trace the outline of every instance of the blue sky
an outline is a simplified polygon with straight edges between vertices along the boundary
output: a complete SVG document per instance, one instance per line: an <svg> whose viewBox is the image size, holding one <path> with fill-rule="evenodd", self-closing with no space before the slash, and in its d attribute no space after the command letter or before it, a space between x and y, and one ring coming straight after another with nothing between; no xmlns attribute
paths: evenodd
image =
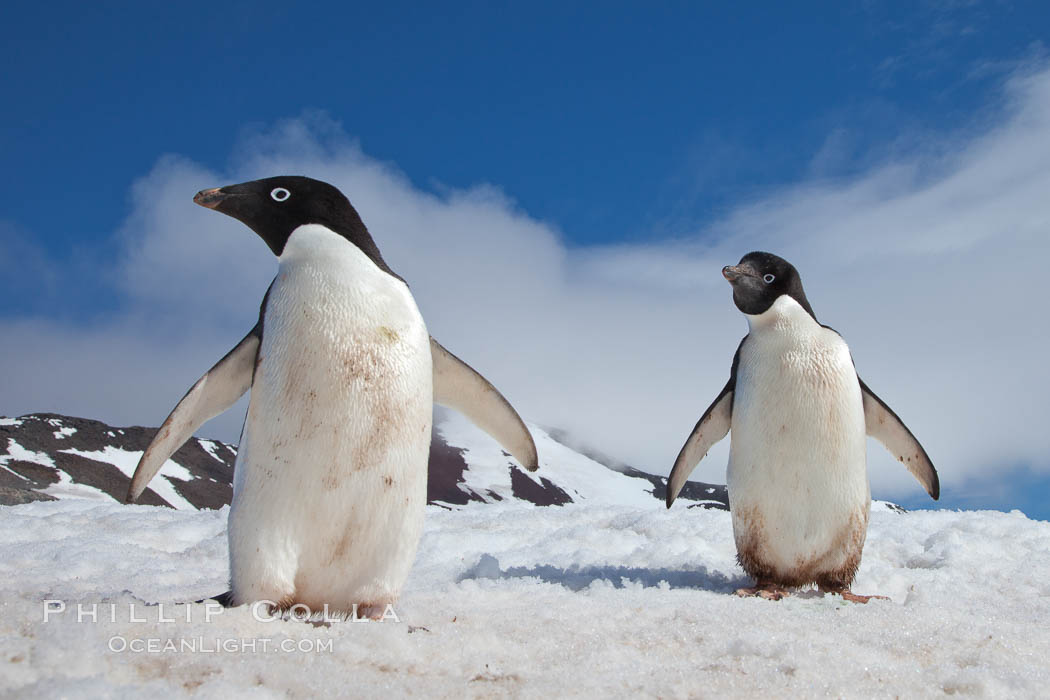
<svg viewBox="0 0 1050 700"><path fill-rule="evenodd" d="M762 188L807 176L830 133L841 129L839 152L820 164L831 175L847 173L899 137L969 126L998 76L993 64L1026 58L1050 28L1050 9L1041 3L814 3L806 9L771 1L744 8L718 3L604 3L600 13L589 3L467 3L450 9L426 3L241 3L20 3L5 12L2 47L5 106L0 143L9 172L2 195L3 217L31 231L57 253L88 235L102 241L128 212L124 189L163 153L179 153L216 169L226 163L231 144L245 129L314 109L328 112L377 159L394 162L420 186L497 183L531 215L556 224L572 244L676 234L682 218L703 218ZM62 185L62 206L54 205L55 184Z"/></svg>
<svg viewBox="0 0 1050 700"><path fill-rule="evenodd" d="M5 11L0 48L4 102L0 131L5 175L0 189L1 319L6 335L25 338L4 355L9 370L0 413L52 410L132 423L156 424L193 378L237 339L272 268L247 237L230 244L192 238L199 256L248 256L257 272L230 273L246 290L190 281L204 266L175 244L214 226L218 237L240 235L194 210L188 199L198 188L271 173L267 166L332 173L377 233L377 221L408 238L376 234L384 251L393 250L416 288L461 310L476 303L477 290L451 291L417 262L428 242L412 237L444 217L451 238L462 221L483 222L492 234L464 240L490 263L511 251L533 264L503 298L500 313L544 337L546 346L524 349L477 333L435 302L427 318L522 395L528 418L575 429L583 438L655 472L679 446L723 374L742 327L723 289L706 276L758 244L793 253L821 319L844 331L860 367L880 372L878 390L912 425L947 473L946 504L999 507L1024 504L1027 511L1048 518L1046 438L1023 439L1027 425L959 448L954 433L981 434L979 402L970 395L969 425L933 421L957 386L936 370L993 356L998 347L959 349L959 325L927 323L942 310L915 301L965 294L952 267L938 267L915 289L900 256L887 263L871 251L887 237L899 253L928 251L980 278L984 236L996 233L1005 259L1029 253L1044 212L1006 183L1033 181L1011 144L1047 134L1024 131L1030 114L1042 114L1050 13L1043 2L972 2L757 4L643 3L482 3L461 5L233 3L19 5ZM677 342L704 356L694 395L681 398L682 377L630 379L632 358ZM972 203L984 192L1002 193L985 211L965 217L975 231L949 243L909 232L918 212L933 221L958 208L939 193ZM529 395L536 378L518 367L531 359L572 367L573 393L599 397L590 405ZM835 284L875 270L881 286L856 298L900 296L852 321ZM660 446L651 453L621 441L643 415L610 416L600 409L614 398L668 407L635 441ZM806 245L859 210L883 229L854 223L839 259ZM563 339L587 323L605 323L589 335L606 341L598 361L574 364L583 349ZM1047 376L1021 362L1014 378L980 389L1007 398ZM916 315L925 342L890 343L894 317ZM1009 327L1031 328L1010 341L1031 348L1047 336L1045 327L1015 310ZM555 323L517 310L543 302L573 309L580 316ZM875 492L922 505L905 481L880 481L873 461ZM383 207L394 201L434 211L414 228ZM180 337L178 371L149 364ZM643 331L638 323L656 307L678 313ZM657 363L688 370L699 362L685 352ZM683 339L668 330L700 304ZM719 481L721 466L705 464L695 477ZM209 304L201 291L238 298L236 304ZM529 296L546 279L558 301ZM213 429L232 440L240 418ZM118 390L126 374L139 382L125 395ZM620 386L607 390L609 370L619 373ZM1003 173L989 185L973 173ZM1020 446L999 456L994 445ZM975 464L999 463L984 475Z"/></svg>

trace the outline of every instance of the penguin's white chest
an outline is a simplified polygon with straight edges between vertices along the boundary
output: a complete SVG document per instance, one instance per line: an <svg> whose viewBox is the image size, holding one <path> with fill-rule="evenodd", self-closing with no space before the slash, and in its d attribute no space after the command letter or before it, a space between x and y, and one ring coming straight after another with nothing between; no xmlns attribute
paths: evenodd
<svg viewBox="0 0 1050 700"><path fill-rule="evenodd" d="M296 229L288 239L265 308L263 334L236 471L230 521L231 575L235 601L263 599L339 608L356 604L380 604L395 599L413 560L422 525L432 413L432 385L429 335L406 285L381 270L355 246L322 226L308 225Z"/></svg>
<svg viewBox="0 0 1050 700"><path fill-rule="evenodd" d="M751 330L741 350L732 412L730 457L727 480L736 541L742 563L749 558L758 560L764 567L806 578L849 565L850 556L859 559L867 522L870 498L866 468L866 435L860 387L847 345L836 333L819 325L791 298L783 295L764 315L750 318Z"/></svg>

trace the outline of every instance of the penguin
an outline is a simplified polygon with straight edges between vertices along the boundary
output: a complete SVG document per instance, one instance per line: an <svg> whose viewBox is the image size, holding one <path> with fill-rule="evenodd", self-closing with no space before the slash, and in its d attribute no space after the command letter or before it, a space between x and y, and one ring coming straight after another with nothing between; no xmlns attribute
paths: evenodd
<svg viewBox="0 0 1050 700"><path fill-rule="evenodd" d="M278 271L261 302L258 322L235 347L197 381L167 417L138 463L126 499L134 503L163 464L204 422L227 409L249 389L250 397L235 464L228 532L231 590L215 599L232 606L265 601L272 610L306 609L380 618L396 600L413 563L423 525L433 401L457 409L491 435L530 472L538 468L535 442L516 411L492 384L431 337L406 282L388 266L360 216L343 193L330 184L302 176L280 176L200 191L193 202L239 220L259 235L279 260Z"/></svg>
<svg viewBox="0 0 1050 700"><path fill-rule="evenodd" d="M874 596L856 595L849 589L859 566L866 535L871 500L866 461L866 434L874 437L910 471L933 499L939 499L939 478L927 452L895 412L860 379L846 342L835 330L819 323L803 289L798 270L786 260L767 252L752 252L721 272L732 287L734 303L747 319L749 330L734 354L729 380L701 417L679 453L668 478L666 504L669 509L692 471L713 445L732 431L726 478L738 562L755 581L755 587L738 589L737 594L779 600L793 588L815 583L822 593L838 594L849 601L865 603Z"/></svg>

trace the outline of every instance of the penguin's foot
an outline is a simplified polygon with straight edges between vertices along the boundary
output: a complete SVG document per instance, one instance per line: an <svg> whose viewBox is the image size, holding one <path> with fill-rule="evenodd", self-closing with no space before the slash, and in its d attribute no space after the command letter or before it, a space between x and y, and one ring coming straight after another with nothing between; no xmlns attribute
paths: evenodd
<svg viewBox="0 0 1050 700"><path fill-rule="evenodd" d="M820 592L826 594L839 595L846 601L862 604L867 604L871 599L880 600L891 600L887 597L878 595L861 595L852 593L848 588L836 589L826 589L821 587Z"/></svg>
<svg viewBox="0 0 1050 700"><path fill-rule="evenodd" d="M844 600L857 603L865 604L871 600L890 600L890 598L886 596L876 595L859 595L847 590L840 593Z"/></svg>
<svg viewBox="0 0 1050 700"><path fill-rule="evenodd" d="M217 602L224 608L234 607L233 602L233 592L231 590L220 594L206 598L194 601L195 604L201 604L213 601Z"/></svg>
<svg viewBox="0 0 1050 700"><path fill-rule="evenodd" d="M759 582L756 587L750 588L741 588L736 590L735 594L740 597L759 597L768 600L776 601L782 599L790 594L788 590L777 584L770 582Z"/></svg>
<svg viewBox="0 0 1050 700"><path fill-rule="evenodd" d="M231 590L225 592L212 597L212 598L206 600L214 600L221 604L225 608L234 607L233 598L233 591ZM203 602L207 601L200 601Z"/></svg>
<svg viewBox="0 0 1050 700"><path fill-rule="evenodd" d="M368 619L374 621L381 621L386 611L386 604L358 604L356 608L355 615L357 619Z"/></svg>

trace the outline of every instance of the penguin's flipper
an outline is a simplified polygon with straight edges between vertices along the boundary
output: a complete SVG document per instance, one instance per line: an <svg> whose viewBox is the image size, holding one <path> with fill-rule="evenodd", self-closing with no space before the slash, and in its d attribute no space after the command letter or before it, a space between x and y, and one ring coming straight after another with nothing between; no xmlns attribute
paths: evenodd
<svg viewBox="0 0 1050 700"><path fill-rule="evenodd" d="M258 324L225 356L196 382L168 416L141 457L130 484L126 502L132 503L138 498L167 459L190 438L204 422L226 410L242 396L251 386L256 358L261 338L261 328Z"/></svg>
<svg viewBox="0 0 1050 700"><path fill-rule="evenodd" d="M472 422L494 438L529 471L535 471L538 467L537 451L532 437L518 413L496 388L474 369L452 354L431 337L430 341L433 366L433 402L458 410L469 418Z"/></svg>
<svg viewBox="0 0 1050 700"><path fill-rule="evenodd" d="M877 439L896 459L904 464L912 475L916 478L934 500L939 499L939 479L935 468L923 447L899 417L858 377L862 391L864 412L867 434Z"/></svg>
<svg viewBox="0 0 1050 700"><path fill-rule="evenodd" d="M668 478L666 498L666 504L669 509L692 472L714 444L721 440L730 430L735 379L734 375L699 420L680 452Z"/></svg>

